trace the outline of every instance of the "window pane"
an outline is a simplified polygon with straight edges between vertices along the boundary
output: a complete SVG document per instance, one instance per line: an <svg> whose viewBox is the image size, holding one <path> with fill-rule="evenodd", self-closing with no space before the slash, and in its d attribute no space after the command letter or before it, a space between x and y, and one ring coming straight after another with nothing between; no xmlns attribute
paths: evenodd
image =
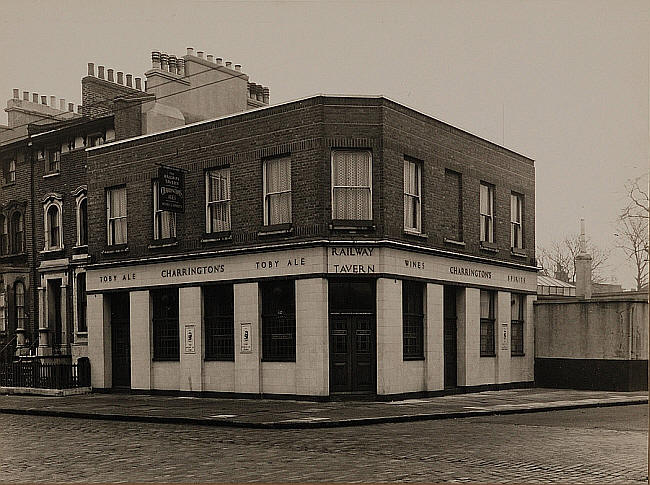
<svg viewBox="0 0 650 485"><path fill-rule="evenodd" d="M153 312L153 323L154 359L167 360L178 360L180 343L179 337L178 289L170 289L168 290L156 290L151 292Z"/></svg>
<svg viewBox="0 0 650 485"><path fill-rule="evenodd" d="M206 348L205 353L206 359L221 360L226 360L230 361L234 360L234 310L233 285L229 284L203 287L204 295L205 341Z"/></svg>
<svg viewBox="0 0 650 485"><path fill-rule="evenodd" d="M494 318L493 305L493 292L484 290L480 290L480 318Z"/></svg>
<svg viewBox="0 0 650 485"><path fill-rule="evenodd" d="M333 182L334 186L370 186L370 154L366 151L346 151L338 150L333 152Z"/></svg>
<svg viewBox="0 0 650 485"><path fill-rule="evenodd" d="M290 158L283 158L279 159L266 160L266 189L267 193L287 191L291 191L291 162Z"/></svg>
<svg viewBox="0 0 650 485"><path fill-rule="evenodd" d="M296 333L295 314L295 282L292 280L264 283L259 284L262 302L262 349L263 359L269 361L295 361L295 337Z"/></svg>

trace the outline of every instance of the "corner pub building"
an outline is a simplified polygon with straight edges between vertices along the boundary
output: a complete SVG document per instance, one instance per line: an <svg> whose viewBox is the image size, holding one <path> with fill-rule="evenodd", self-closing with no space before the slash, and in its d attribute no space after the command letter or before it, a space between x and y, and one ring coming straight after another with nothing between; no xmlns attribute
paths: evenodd
<svg viewBox="0 0 650 485"><path fill-rule="evenodd" d="M90 263L87 269L89 355L94 389L127 389L144 392L178 392L201 395L295 397L320 400L362 394L374 399L530 384L533 380L533 304L536 288L534 221L535 181L532 160L380 96L317 96L88 148ZM176 215L158 209L157 172L161 164L185 170L185 211Z"/></svg>

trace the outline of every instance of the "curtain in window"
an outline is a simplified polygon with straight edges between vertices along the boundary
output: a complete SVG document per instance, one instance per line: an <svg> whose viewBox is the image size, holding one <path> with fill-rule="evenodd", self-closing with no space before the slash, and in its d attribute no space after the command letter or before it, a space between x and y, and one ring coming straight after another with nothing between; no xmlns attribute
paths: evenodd
<svg viewBox="0 0 650 485"><path fill-rule="evenodd" d="M47 215L48 213L49 239L49 248L54 248L59 246L59 236L60 232L59 219L59 211L57 206L53 205L48 209Z"/></svg>
<svg viewBox="0 0 650 485"><path fill-rule="evenodd" d="M267 205L267 223L270 225L287 223L291 223L291 162L290 158L280 158L266 161L266 183Z"/></svg>
<svg viewBox="0 0 650 485"><path fill-rule="evenodd" d="M214 171L208 173L208 187L209 224L208 232L215 232L230 231L230 169L222 169Z"/></svg>
<svg viewBox="0 0 650 485"><path fill-rule="evenodd" d="M370 154L365 151L335 151L333 155L333 219L352 220L371 220L370 160Z"/></svg>
<svg viewBox="0 0 650 485"><path fill-rule="evenodd" d="M88 245L88 240L87 233L88 235L87 222L87 199L83 199L80 204L79 209L79 222L78 220L79 228L79 245Z"/></svg>
<svg viewBox="0 0 650 485"><path fill-rule="evenodd" d="M404 227L410 229L419 229L419 216L419 173L418 166L413 162L406 160L404 162Z"/></svg>
<svg viewBox="0 0 650 485"><path fill-rule="evenodd" d="M12 217L12 222L11 226L12 228L12 247L14 253L22 253L24 250L24 223L22 214L16 211Z"/></svg>
<svg viewBox="0 0 650 485"><path fill-rule="evenodd" d="M126 198L126 188L110 189L109 196L109 217L113 225L113 239L112 244L125 244L127 241L127 221L126 217L127 213Z"/></svg>
<svg viewBox="0 0 650 485"><path fill-rule="evenodd" d="M483 291L483 289L480 293L480 318L485 319L489 319L493 318L492 292L487 291Z"/></svg>
<svg viewBox="0 0 650 485"><path fill-rule="evenodd" d="M153 185L154 217L154 239L168 239L176 236L176 228L175 226L176 220L175 213L168 211L159 210L159 186L156 180Z"/></svg>

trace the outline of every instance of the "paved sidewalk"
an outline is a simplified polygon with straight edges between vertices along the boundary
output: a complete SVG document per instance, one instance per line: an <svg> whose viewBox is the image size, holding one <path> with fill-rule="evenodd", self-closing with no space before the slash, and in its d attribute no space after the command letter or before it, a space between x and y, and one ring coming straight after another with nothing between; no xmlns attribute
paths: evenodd
<svg viewBox="0 0 650 485"><path fill-rule="evenodd" d="M448 419L500 414L509 414L648 403L648 392L623 392L589 391L531 388L484 392L387 402L348 401L324 403L288 400L226 399L115 394L93 394L59 397L25 396L10 395L0 396L0 413L69 417L109 420L172 423L254 428L316 428L352 426L391 422Z"/></svg>

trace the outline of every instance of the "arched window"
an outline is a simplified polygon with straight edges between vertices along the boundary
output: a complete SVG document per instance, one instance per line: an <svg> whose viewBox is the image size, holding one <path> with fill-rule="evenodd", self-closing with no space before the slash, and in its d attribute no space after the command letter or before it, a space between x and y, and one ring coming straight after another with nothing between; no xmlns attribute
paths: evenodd
<svg viewBox="0 0 650 485"><path fill-rule="evenodd" d="M4 215L0 214L0 255L4 255L8 254L8 241L7 228L6 219Z"/></svg>
<svg viewBox="0 0 650 485"><path fill-rule="evenodd" d="M87 198L83 197L80 201L78 207L77 219L78 229L78 245L83 246L88 244L88 230L87 207Z"/></svg>
<svg viewBox="0 0 650 485"><path fill-rule="evenodd" d="M61 236L60 213L59 207L56 205L50 205L47 210L46 223L47 221L46 234L46 249L55 249L61 247Z"/></svg>
<svg viewBox="0 0 650 485"><path fill-rule="evenodd" d="M24 240L24 221L22 213L18 211L15 211L11 219L11 248L12 252L18 254L23 253L25 249Z"/></svg>
<svg viewBox="0 0 650 485"><path fill-rule="evenodd" d="M25 329L26 320L25 311L25 287L23 281L16 281L14 288L14 308L15 314L16 328L21 329Z"/></svg>

